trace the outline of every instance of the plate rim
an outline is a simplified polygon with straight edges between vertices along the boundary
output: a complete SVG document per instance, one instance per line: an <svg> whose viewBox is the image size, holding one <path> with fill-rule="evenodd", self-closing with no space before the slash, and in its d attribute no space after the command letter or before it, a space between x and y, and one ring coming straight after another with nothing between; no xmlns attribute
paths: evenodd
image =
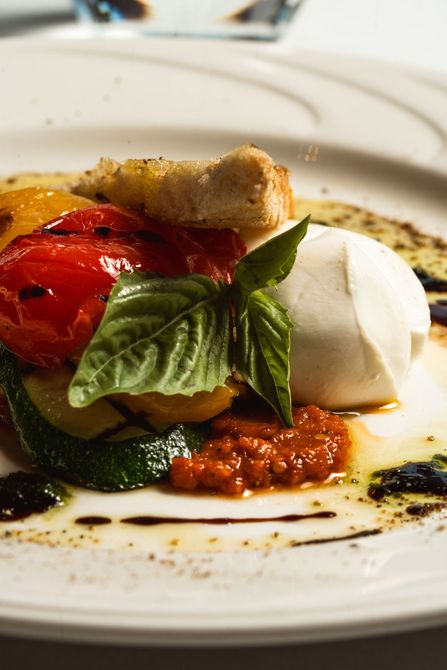
<svg viewBox="0 0 447 670"><path fill-rule="evenodd" d="M9 618L4 614L9 605L0 599L0 630L8 634L53 639L106 642L110 644L127 642L131 644L153 646L160 645L160 639L172 646L214 646L230 644L244 645L254 644L279 644L287 642L304 642L340 639L385 633L391 633L430 627L447 621L447 602L423 613L413 612L396 620L395 614L378 615L371 626L371 619L341 623L334 620L321 625L317 630L313 624L307 629L301 624L298 629L294 624L263 627L241 626L234 630L220 623L217 627L191 628L153 627L149 630L144 626L124 630L122 623L117 622L115 627L110 623L92 622L88 625L70 622L69 612L65 613L61 605L53 604L52 614L40 621L11 613ZM238 44L232 43L228 48L254 53L260 49L259 45ZM299 54L294 54L287 50L283 53L279 45L265 45L267 51L299 58ZM36 38L30 41L34 48L39 48L39 44L43 45L54 44L53 40ZM435 168L433 173L443 176L447 175L447 170ZM429 165L412 164L407 167L413 168L429 169ZM381 68L387 65L366 59L361 59ZM179 41L166 38L156 38L160 40L178 45ZM58 49L74 48L68 41L66 47L60 41ZM411 71L415 68L396 66L400 70ZM10 44L21 38L5 38ZM8 49L8 43L0 44L0 50ZM394 160L379 153L376 158ZM346 56L341 56L344 61L354 60ZM344 147L348 150L362 152L361 150ZM98 49L106 42L98 41ZM325 54L325 59L331 55ZM192 39L186 40L190 44ZM319 58L323 55L318 52Z"/></svg>

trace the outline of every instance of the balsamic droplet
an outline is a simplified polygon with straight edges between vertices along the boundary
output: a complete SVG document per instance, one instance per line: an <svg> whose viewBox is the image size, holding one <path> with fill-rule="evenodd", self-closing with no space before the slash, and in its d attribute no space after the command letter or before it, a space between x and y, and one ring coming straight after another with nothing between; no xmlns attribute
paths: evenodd
<svg viewBox="0 0 447 670"><path fill-rule="evenodd" d="M106 525L112 523L112 521L110 518L101 516L86 516L84 517L80 517L75 520L75 523L81 525L87 525L91 526L96 525Z"/></svg>

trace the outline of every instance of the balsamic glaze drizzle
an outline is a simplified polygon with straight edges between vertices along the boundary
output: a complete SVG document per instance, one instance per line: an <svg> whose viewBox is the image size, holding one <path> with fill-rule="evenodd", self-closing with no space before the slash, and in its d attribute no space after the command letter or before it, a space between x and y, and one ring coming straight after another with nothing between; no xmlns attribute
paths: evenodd
<svg viewBox="0 0 447 670"><path fill-rule="evenodd" d="M375 529L365 530L354 533L347 535L341 536L337 536L326 538L316 539L304 541L298 541L291 544L292 547L296 547L300 546L322 544L332 542L344 541L364 538L365 537L374 536L382 533L382 530L378 528Z"/></svg>
<svg viewBox="0 0 447 670"><path fill-rule="evenodd" d="M187 518L169 517L147 516L138 516L121 519L121 523L145 526L151 526L169 523L181 524L190 523L198 523L208 525L225 525L245 523L287 522L291 522L314 518L332 518L336 516L336 513L331 511L321 511L316 513L306 514L292 514L275 517L260 518L256 517L240 518L218 517L214 518Z"/></svg>

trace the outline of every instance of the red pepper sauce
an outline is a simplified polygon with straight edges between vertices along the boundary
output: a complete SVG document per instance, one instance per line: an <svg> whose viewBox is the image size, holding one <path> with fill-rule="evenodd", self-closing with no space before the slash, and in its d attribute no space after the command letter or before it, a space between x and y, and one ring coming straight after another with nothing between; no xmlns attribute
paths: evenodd
<svg viewBox="0 0 447 670"><path fill-rule="evenodd" d="M201 451L193 454L192 458L174 458L170 470L170 481L173 487L187 490L208 489L228 495L241 495L247 490L268 489L287 486L297 486L307 482L323 482L333 473L344 471L351 443L347 427L341 418L315 406L293 408L294 428L284 428L274 413L264 409L231 409L216 417L212 422L211 434Z"/></svg>

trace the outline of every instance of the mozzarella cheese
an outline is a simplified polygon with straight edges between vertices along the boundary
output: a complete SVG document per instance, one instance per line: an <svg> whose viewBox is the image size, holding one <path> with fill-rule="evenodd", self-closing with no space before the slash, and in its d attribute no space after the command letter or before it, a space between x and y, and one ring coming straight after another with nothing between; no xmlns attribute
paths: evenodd
<svg viewBox="0 0 447 670"><path fill-rule="evenodd" d="M421 355L429 331L430 317L424 290L410 267L392 250L380 243L357 233L313 224L298 250L296 262L289 276L279 286L265 290L286 307L293 323L290 358L291 373L290 382L293 401L300 404L314 404L331 409L341 409L364 405L380 405L396 399L413 361ZM246 241L251 249L267 239L258 236ZM275 235L287 229L282 226ZM295 221L289 221L287 227L294 225Z"/></svg>

